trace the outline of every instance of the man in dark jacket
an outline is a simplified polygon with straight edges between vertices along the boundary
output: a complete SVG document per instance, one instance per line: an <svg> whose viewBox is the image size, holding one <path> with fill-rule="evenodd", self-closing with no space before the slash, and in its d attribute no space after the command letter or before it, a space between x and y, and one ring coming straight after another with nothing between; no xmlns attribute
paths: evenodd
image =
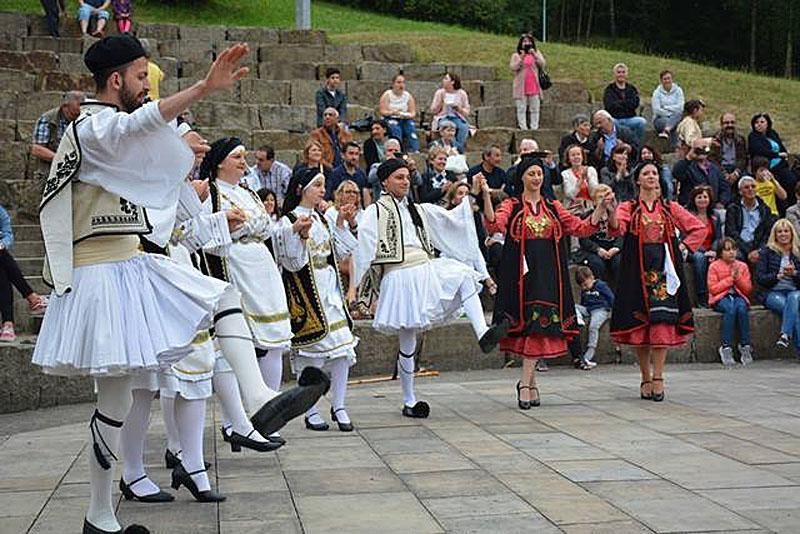
<svg viewBox="0 0 800 534"><path fill-rule="evenodd" d="M315 96L316 112L316 117L317 128L323 125L323 113L328 108L334 108L338 113L339 120L345 123L347 122L347 98L344 92L339 89L341 82L341 73L339 69L335 68L328 68L325 73L325 81L322 87L318 89Z"/></svg>
<svg viewBox="0 0 800 534"><path fill-rule="evenodd" d="M638 110L640 103L639 91L632 84L628 83L628 68L624 63L619 63L613 67L614 81L605 88L603 100L604 107L619 124L632 130L636 138L637 145L641 146L644 140L646 121L643 117L638 116Z"/></svg>
<svg viewBox="0 0 800 534"><path fill-rule="evenodd" d="M731 203L726 210L725 227L725 235L735 240L737 244L739 260L748 261L752 266L759 261L759 249L767 243L771 229L775 220L769 208L756 196L755 181L752 177L745 176L740 179L738 184L740 200Z"/></svg>
<svg viewBox="0 0 800 534"><path fill-rule="evenodd" d="M695 187L702 185L708 185L712 190L714 196L715 208L721 209L727 206L732 199L731 188L722 171L709 157L709 150L703 146L703 141L699 139L694 141L692 149L687 153L686 159L677 161L673 167L672 174L679 184L678 202L685 207L689 204L691 192Z"/></svg>
<svg viewBox="0 0 800 534"><path fill-rule="evenodd" d="M736 131L736 118L733 113L727 112L720 117L720 129L714 136L712 141L710 158L722 169L734 195L738 197L738 190L736 186L738 179L746 173L748 160L748 152L746 139Z"/></svg>
<svg viewBox="0 0 800 534"><path fill-rule="evenodd" d="M639 151L639 145L636 141L635 136L630 129L620 124L605 110L597 110L592 117L595 128L585 146L589 153L589 164L598 170L607 165L614 147L621 142L627 144L631 147L629 159L629 168L633 168L636 162L635 158Z"/></svg>

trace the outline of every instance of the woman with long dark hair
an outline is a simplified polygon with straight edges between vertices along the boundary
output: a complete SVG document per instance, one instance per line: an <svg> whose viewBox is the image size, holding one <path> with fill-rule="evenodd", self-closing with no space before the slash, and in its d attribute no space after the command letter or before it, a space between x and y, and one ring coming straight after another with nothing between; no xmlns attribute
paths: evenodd
<svg viewBox="0 0 800 534"><path fill-rule="evenodd" d="M697 302L700 307L707 307L708 302L707 276L709 264L716 259L716 252L720 241L724 236L722 230L722 225L713 209L714 202L713 191L711 187L706 185L701 185L694 188L690 194L690 199L687 208L693 214L706 226L706 233L704 241L698 249L688 254L687 259L693 265L695 287Z"/></svg>
<svg viewBox="0 0 800 534"><path fill-rule="evenodd" d="M769 169L777 179L782 188L786 191L793 191L798 180L788 164L788 152L779 135L773 128L773 123L769 113L758 113L751 118L751 131L748 137L748 151L751 159L760 156L769 160ZM790 202L786 200L779 199L777 205L780 215L784 214Z"/></svg>
<svg viewBox="0 0 800 534"><path fill-rule="evenodd" d="M500 350L510 352L523 358L522 377L517 384L518 406L524 410L541 404L535 378L535 362L540 359L555 358L567 352L567 341L580 333L577 321L568 272L568 236L589 236L597 230L597 224L613 201L613 195L608 195L595 208L591 216L583 220L569 212L557 201L549 201L542 194L545 163L537 158L522 158L515 176L517 196L504 200L494 214L486 213L488 231L505 233L506 237L497 273L498 289L494 312L494 324L509 323L507 335L500 340Z"/></svg>
<svg viewBox="0 0 800 534"><path fill-rule="evenodd" d="M516 52L512 54L509 66L514 75L512 91L517 113L517 124L519 129L526 130L535 130L539 129L540 107L542 92L538 78L539 70L545 66L546 62L544 55L537 49L535 40L531 34L526 33L521 35L517 45Z"/></svg>
<svg viewBox="0 0 800 534"><path fill-rule="evenodd" d="M628 145L622 144L617 146L613 149L607 165L600 169L600 182L611 187L618 201L622 202L630 200L636 197L636 186L633 179L633 171L630 164L630 154L631 150Z"/></svg>
<svg viewBox="0 0 800 534"><path fill-rule="evenodd" d="M613 232L624 236L619 280L628 281L618 286L612 314L611 335L616 343L633 346L637 352L641 374L640 397L645 400L664 401L663 373L668 348L682 346L694 329L691 305L683 276L683 260L675 230L681 232L683 243L690 252L697 250L705 238L706 226L679 204L661 199L660 172L654 163L646 163L636 169L635 177L640 190L637 198L620 204L616 211L616 218L608 223Z"/></svg>

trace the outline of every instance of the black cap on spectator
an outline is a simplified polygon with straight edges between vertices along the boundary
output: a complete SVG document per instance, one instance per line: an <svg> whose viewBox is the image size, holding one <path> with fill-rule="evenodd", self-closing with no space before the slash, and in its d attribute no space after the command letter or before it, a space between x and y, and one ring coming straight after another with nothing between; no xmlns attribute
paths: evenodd
<svg viewBox="0 0 800 534"><path fill-rule="evenodd" d="M145 57L145 51L138 39L129 35L117 35L106 37L94 43L87 51L84 58L84 62L89 71L95 74L103 72L113 68L122 66L135 60L141 57Z"/></svg>
<svg viewBox="0 0 800 534"><path fill-rule="evenodd" d="M402 168L406 168L405 160L398 158L393 158L385 161L386 162L381 163L377 170L377 175L380 182L384 181L396 171Z"/></svg>

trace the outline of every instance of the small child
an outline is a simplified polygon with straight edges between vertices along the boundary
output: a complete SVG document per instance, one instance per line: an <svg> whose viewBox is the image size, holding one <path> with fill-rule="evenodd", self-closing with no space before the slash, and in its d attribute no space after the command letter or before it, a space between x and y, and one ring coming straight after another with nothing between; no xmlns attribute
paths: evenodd
<svg viewBox="0 0 800 534"><path fill-rule="evenodd" d="M787 199L787 193L775 178L769 169L769 159L759 156L757 156L752 159L751 165L756 183L756 195L767 205L774 216L778 216L779 213L777 199L784 201Z"/></svg>
<svg viewBox="0 0 800 534"><path fill-rule="evenodd" d="M736 242L731 238L724 238L718 247L717 258L709 267L708 276L709 304L718 312L723 314L721 346L718 351L722 362L726 367L735 365L732 345L735 326L738 322L740 341L738 348L743 366L753 362L753 353L750 336L749 313L749 295L752 288L751 276L747 264L736 259L737 251Z"/></svg>
<svg viewBox="0 0 800 534"><path fill-rule="evenodd" d="M614 301L614 294L608 285L603 280L596 280L591 269L586 266L580 266L576 269L575 278L581 289L581 302L582 314L589 320L587 348L582 358L584 365L580 368L586 370L593 368L597 365L593 360L597 346L600 328L609 319Z"/></svg>
<svg viewBox="0 0 800 534"><path fill-rule="evenodd" d="M127 34L131 32L132 22L132 13L133 9L132 4L132 0L113 0L112 5L113 3L114 15L119 33L123 34Z"/></svg>

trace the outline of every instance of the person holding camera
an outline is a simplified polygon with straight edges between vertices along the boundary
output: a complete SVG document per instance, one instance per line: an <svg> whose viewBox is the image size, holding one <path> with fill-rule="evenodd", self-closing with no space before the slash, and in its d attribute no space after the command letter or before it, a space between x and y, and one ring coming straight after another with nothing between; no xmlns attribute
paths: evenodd
<svg viewBox="0 0 800 534"><path fill-rule="evenodd" d="M517 120L518 128L524 130L530 129L535 130L539 129L540 106L542 89L539 84L539 70L545 66L546 62L544 55L537 49L534 38L527 33L521 36L518 43L516 52L512 54L510 61L510 68L514 74L512 90L517 112ZM526 122L526 109L528 113Z"/></svg>
<svg viewBox="0 0 800 534"><path fill-rule="evenodd" d="M675 163L672 172L673 176L679 185L679 191L677 197L678 202L684 207L688 206L692 190L697 186L706 185L712 188L712 196L716 201L715 210L722 210L731 202L731 186L719 166L709 158L710 148L702 138L696 138L685 158Z"/></svg>

